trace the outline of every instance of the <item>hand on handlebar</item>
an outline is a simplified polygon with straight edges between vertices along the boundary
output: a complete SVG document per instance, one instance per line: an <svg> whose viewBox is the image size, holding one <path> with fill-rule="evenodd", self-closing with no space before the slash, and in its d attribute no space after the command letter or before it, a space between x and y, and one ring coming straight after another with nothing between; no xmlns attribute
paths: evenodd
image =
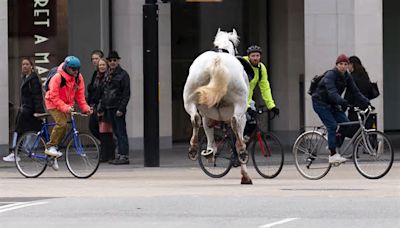
<svg viewBox="0 0 400 228"><path fill-rule="evenodd" d="M67 113L71 113L74 112L74 107L72 105L67 111Z"/></svg>
<svg viewBox="0 0 400 228"><path fill-rule="evenodd" d="M279 116L280 110L276 107L273 107L270 111L273 113L275 113L273 114Z"/></svg>

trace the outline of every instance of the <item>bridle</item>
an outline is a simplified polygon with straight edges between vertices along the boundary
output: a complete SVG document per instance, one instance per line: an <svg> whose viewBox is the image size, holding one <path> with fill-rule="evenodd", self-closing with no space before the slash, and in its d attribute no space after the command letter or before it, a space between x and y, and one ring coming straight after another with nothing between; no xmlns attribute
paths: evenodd
<svg viewBox="0 0 400 228"><path fill-rule="evenodd" d="M219 48L218 46L215 46L212 50L216 52L223 53L228 53L229 55L229 51L228 50L223 48ZM238 53L237 49L234 43L230 40L229 40L231 43L233 47L234 51L234 55L237 55Z"/></svg>

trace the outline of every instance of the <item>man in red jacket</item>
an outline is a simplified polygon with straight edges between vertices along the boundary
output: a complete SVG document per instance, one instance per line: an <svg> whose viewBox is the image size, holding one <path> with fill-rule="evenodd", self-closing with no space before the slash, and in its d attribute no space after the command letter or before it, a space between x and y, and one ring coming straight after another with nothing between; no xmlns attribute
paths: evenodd
<svg viewBox="0 0 400 228"><path fill-rule="evenodd" d="M83 113L92 113L92 111L86 102L84 93L85 89L83 76L79 73L80 67L80 60L74 56L68 56L58 68L56 73L49 82L49 89L46 93L45 98L45 104L48 111L54 119L56 124L53 129L45 153L50 156L59 157L63 155L57 148L58 144L61 142L67 131L67 122L72 111L74 111L75 100L78 103ZM56 158L53 167L55 170L59 170Z"/></svg>

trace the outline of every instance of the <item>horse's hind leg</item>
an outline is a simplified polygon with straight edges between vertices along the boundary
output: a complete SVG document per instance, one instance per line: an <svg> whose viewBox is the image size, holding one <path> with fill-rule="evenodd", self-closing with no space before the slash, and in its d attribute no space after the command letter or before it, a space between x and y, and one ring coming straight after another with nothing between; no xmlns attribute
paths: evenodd
<svg viewBox="0 0 400 228"><path fill-rule="evenodd" d="M204 117L202 118L203 122L203 127L205 134L207 138L207 148L206 150L201 152L201 155L205 156L209 155L214 154L217 152L217 148L215 144L214 133L214 125L209 123L214 121L206 117Z"/></svg>
<svg viewBox="0 0 400 228"><path fill-rule="evenodd" d="M241 180L241 184L252 184L252 181L248 173L247 167L246 163L247 163L249 157L246 149L246 145L244 142L243 137L243 133L246 122L245 112L241 113L242 112L235 112L235 113L231 120L231 125L236 137L236 150L238 154L239 160L242 164L241 165L241 172L242 176ZM244 109L245 111L245 107L240 107Z"/></svg>
<svg viewBox="0 0 400 228"><path fill-rule="evenodd" d="M236 116L234 115L231 120L231 125L236 137L236 145L235 143L237 154L238 152L239 159L241 163L247 163L248 159L248 154L246 148L246 144L244 143L243 134L244 128L246 123L246 119L245 115L240 116Z"/></svg>
<svg viewBox="0 0 400 228"><path fill-rule="evenodd" d="M199 143L198 136L198 132L201 125L201 118L197 111L196 105L192 104L189 105L189 104L185 106L185 107L187 111L190 115L192 127L193 128L192 132L192 136L190 140L190 145L188 155L189 159L193 160L193 161L197 160L197 154Z"/></svg>

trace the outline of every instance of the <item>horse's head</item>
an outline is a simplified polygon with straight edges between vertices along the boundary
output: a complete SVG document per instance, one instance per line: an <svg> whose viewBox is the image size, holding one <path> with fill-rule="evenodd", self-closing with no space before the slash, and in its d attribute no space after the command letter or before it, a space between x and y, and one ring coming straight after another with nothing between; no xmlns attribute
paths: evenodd
<svg viewBox="0 0 400 228"><path fill-rule="evenodd" d="M221 31L219 27L213 43L214 45L217 49L225 50L230 53L228 54L235 55L237 54L237 50L236 48L239 43L239 38L235 29L232 30L232 32L229 32Z"/></svg>

